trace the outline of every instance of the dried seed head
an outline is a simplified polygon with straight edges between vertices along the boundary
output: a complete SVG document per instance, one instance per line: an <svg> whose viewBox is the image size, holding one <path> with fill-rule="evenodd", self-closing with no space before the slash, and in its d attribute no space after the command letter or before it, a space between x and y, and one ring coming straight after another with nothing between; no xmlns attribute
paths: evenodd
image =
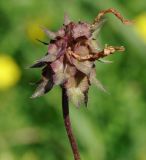
<svg viewBox="0 0 146 160"><path fill-rule="evenodd" d="M68 99L73 102L76 106L80 106L84 102L87 106L88 96L88 92L90 84L95 84L99 88L104 91L106 91L102 84L96 79L95 62L96 60L105 61L99 59L114 53L116 51L124 51L125 49L123 46L119 47L107 46L102 50L100 49L98 44L95 39L95 32L98 33L104 22L103 18L104 14L111 12L112 13L119 18L122 22L127 24L128 20L124 20L124 19L116 10L112 9L108 9L101 12L99 14L95 19L93 23L89 24L84 22L80 22L76 23L72 22L67 15L65 15L64 24L62 28L57 32L55 33L44 28L42 28L44 31L51 39L50 43L48 45L48 50L46 55L30 67L35 68L43 67L42 77L38 84L38 86L35 92L31 97L34 98L41 96L46 93L52 89L54 85L59 85L67 90Z"/></svg>

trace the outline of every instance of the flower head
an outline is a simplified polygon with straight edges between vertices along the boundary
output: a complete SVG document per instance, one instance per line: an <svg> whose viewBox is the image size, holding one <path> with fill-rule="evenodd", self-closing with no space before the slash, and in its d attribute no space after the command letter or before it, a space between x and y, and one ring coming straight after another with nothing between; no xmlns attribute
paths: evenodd
<svg viewBox="0 0 146 160"><path fill-rule="evenodd" d="M88 99L88 95L89 85L93 84L105 91L104 87L102 85L96 78L95 61L99 59L114 53L116 51L123 51L125 50L123 46L120 47L106 46L105 49L101 50L95 39L94 33L99 31L102 26L104 22L103 18L104 14L108 13L112 13L118 17L122 22L127 24L129 21L124 19L116 10L112 9L108 9L100 12L92 24L90 24L83 22L79 22L77 23L70 21L67 15L65 15L64 25L59 31L55 33L43 28L44 32L52 39L48 45L48 50L46 55L41 59L37 60L35 64L30 67L35 68L43 67L42 76L41 80L39 81L38 86L35 92L31 97L34 98L41 96L46 93L52 89L54 85L59 85L66 89L69 100L73 102L76 106L80 106L83 103L87 104Z"/></svg>

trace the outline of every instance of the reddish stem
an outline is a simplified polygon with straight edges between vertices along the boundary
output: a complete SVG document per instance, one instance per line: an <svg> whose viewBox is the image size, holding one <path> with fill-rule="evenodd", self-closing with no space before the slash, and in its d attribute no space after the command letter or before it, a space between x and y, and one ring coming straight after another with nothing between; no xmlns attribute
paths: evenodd
<svg viewBox="0 0 146 160"><path fill-rule="evenodd" d="M62 106L63 114L64 122L66 130L71 146L74 157L74 160L80 160L80 157L78 147L76 141L76 140L73 134L70 120L69 113L69 109L68 98L66 93L66 89L64 88L62 88Z"/></svg>

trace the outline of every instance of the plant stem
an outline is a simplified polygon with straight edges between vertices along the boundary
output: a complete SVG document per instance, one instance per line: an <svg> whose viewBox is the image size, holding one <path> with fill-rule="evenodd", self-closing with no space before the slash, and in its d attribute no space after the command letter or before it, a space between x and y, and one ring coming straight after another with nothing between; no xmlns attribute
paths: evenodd
<svg viewBox="0 0 146 160"><path fill-rule="evenodd" d="M80 160L80 157L78 148L75 137L74 137L71 126L70 118L69 113L69 109L68 98L66 93L66 89L62 87L62 107L64 122L66 130L71 146L74 157L74 160Z"/></svg>

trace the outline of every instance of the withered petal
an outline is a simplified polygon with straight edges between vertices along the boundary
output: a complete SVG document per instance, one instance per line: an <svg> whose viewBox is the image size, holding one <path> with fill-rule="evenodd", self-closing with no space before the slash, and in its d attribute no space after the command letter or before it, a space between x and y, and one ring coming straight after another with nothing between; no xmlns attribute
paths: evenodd
<svg viewBox="0 0 146 160"><path fill-rule="evenodd" d="M37 60L39 64L39 62L45 63L43 62L52 62L56 60L56 55L50 54L48 54L39 60Z"/></svg>
<svg viewBox="0 0 146 160"><path fill-rule="evenodd" d="M61 50L60 48L57 48L56 44L49 44L48 48L48 52L45 56L45 57L42 58L38 61L45 62L52 62L56 60L57 56Z"/></svg>
<svg viewBox="0 0 146 160"><path fill-rule="evenodd" d="M88 99L88 95L89 85L90 87L88 76L83 75L85 74L80 75L82 76L79 83L78 83L77 87L80 88L81 92L83 92L84 96L84 103L87 108ZM79 77L80 76L76 77L79 78Z"/></svg>
<svg viewBox="0 0 146 160"><path fill-rule="evenodd" d="M87 75L89 75L92 69L94 63L89 61L80 62L77 60L73 58L72 57L72 62L73 64L78 70Z"/></svg>
<svg viewBox="0 0 146 160"><path fill-rule="evenodd" d="M62 28L56 33L57 37L64 37L65 33L65 32L64 28Z"/></svg>
<svg viewBox="0 0 146 160"><path fill-rule="evenodd" d="M64 73L66 78L74 77L76 75L77 71L76 67L68 63L67 63L64 68Z"/></svg>
<svg viewBox="0 0 146 160"><path fill-rule="evenodd" d="M60 55L61 49L58 49L55 53L55 50L53 54L53 52L50 52L45 56L39 60L37 61L40 62L51 62L55 61L58 57L59 53Z"/></svg>
<svg viewBox="0 0 146 160"><path fill-rule="evenodd" d="M49 38L54 39L56 38L56 33L53 32L49 30L42 26L41 27L41 28L46 34Z"/></svg>
<svg viewBox="0 0 146 160"><path fill-rule="evenodd" d="M52 77L52 70L49 64L48 67L47 65L44 69L43 67L42 73L42 77L40 81L38 82L38 86L35 91L31 98L34 98L39 97L43 95L52 89L53 85L54 85Z"/></svg>
<svg viewBox="0 0 146 160"><path fill-rule="evenodd" d="M89 81L87 76L83 76L79 83L78 83L77 87L79 87L82 92L86 92L89 88ZM77 79L79 77L75 78ZM76 80L76 81L77 81L78 80Z"/></svg>
<svg viewBox="0 0 146 160"><path fill-rule="evenodd" d="M79 24L74 25L72 32L72 35L74 39L76 39L80 37L84 37L88 38L91 37L90 25L89 24L80 22Z"/></svg>
<svg viewBox="0 0 146 160"><path fill-rule="evenodd" d="M79 107L85 102L85 98L84 93L79 89L81 88L76 88L78 87L74 88L71 88L67 89L67 94L69 99L75 106Z"/></svg>
<svg viewBox="0 0 146 160"><path fill-rule="evenodd" d="M55 71L55 73L58 72L63 72L64 66L63 65L63 61L62 57L58 59L50 64L51 67L54 73Z"/></svg>
<svg viewBox="0 0 146 160"><path fill-rule="evenodd" d="M74 51L77 55L81 56L85 56L90 54L89 51L88 47L83 45L78 45L80 46L76 45L74 49Z"/></svg>
<svg viewBox="0 0 146 160"><path fill-rule="evenodd" d="M61 56L60 59L57 60L51 63L50 65L52 69L53 73L53 81L55 85L59 85L63 83L65 81L65 77L64 68L63 61L61 60L63 60Z"/></svg>
<svg viewBox="0 0 146 160"><path fill-rule="evenodd" d="M39 97L43 95L51 90L53 86L53 82L49 80L50 81L44 80L42 80L38 86L34 93L31 97L31 98L35 98Z"/></svg>
<svg viewBox="0 0 146 160"><path fill-rule="evenodd" d="M57 55L57 53L59 49L56 44L51 43L50 45L49 43L48 50L48 54L52 54Z"/></svg>
<svg viewBox="0 0 146 160"><path fill-rule="evenodd" d="M64 83L65 79L64 73L62 72L58 72L54 74L53 77L53 83L56 85L60 85Z"/></svg>

